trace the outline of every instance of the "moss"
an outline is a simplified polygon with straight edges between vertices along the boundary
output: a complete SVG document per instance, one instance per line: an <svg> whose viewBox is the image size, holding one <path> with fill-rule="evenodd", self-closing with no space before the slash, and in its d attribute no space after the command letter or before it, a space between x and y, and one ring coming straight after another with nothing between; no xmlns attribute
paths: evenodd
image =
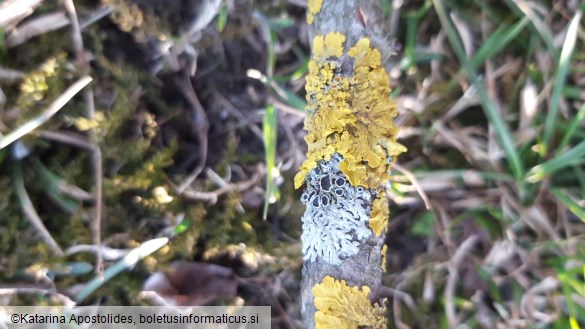
<svg viewBox="0 0 585 329"><path fill-rule="evenodd" d="M137 148L133 150L128 143L122 143L123 147L117 154L119 163L123 163L126 166L120 172L113 176L104 180L104 198L110 202L115 202L120 199L120 195L126 192L134 193L140 199L136 199L136 203L154 210L163 206L168 209L167 203L160 203L154 190L162 187L166 191L170 191L170 188L166 187L164 168L172 163L172 156L175 150L173 146L157 151L151 156L145 155L148 145L139 145L142 143L136 142ZM124 153L123 148L127 146L128 152Z"/></svg>
<svg viewBox="0 0 585 329"><path fill-rule="evenodd" d="M64 248L80 244L92 243L92 233L87 222L84 211L81 209L72 215L55 215L53 220L59 227L52 230L52 232L58 232L55 237L58 243ZM90 258L85 260L91 262Z"/></svg>
<svg viewBox="0 0 585 329"><path fill-rule="evenodd" d="M50 249L46 244L38 235L36 230L22 214L19 202L13 192L13 185L9 178L0 177L0 269L0 281L7 282L24 277L29 277L30 274L22 270L36 265L38 268L42 264L49 264L58 261Z"/></svg>
<svg viewBox="0 0 585 329"><path fill-rule="evenodd" d="M65 53L59 53L58 55L48 58L37 68L26 73L19 86L18 96L15 100L15 105L18 109L18 116L12 125L15 127L21 126L37 116L49 106L64 90L68 79L63 79L69 75L66 68L67 65ZM48 129L57 124L58 120L53 119L44 124L43 128Z"/></svg>
<svg viewBox="0 0 585 329"><path fill-rule="evenodd" d="M65 59L63 54L57 57L52 57L45 61L38 69L26 74L20 85L20 94L17 101L17 106L21 108L29 108L38 102L44 99L49 90L49 86L53 86L53 83L61 80L59 67L63 64L64 59Z"/></svg>
<svg viewBox="0 0 585 329"><path fill-rule="evenodd" d="M58 145L62 147L55 147L47 148L51 155L45 161L46 166L53 172L58 174L64 181L71 182L75 182L75 185L87 191L89 189L93 186L93 181L91 176L87 174L90 170L90 156L89 152L84 151L71 147L65 147L61 144Z"/></svg>
<svg viewBox="0 0 585 329"><path fill-rule="evenodd" d="M109 0L102 0L102 4L105 6L114 6L114 11L110 15L110 17L115 24L124 32L129 32L136 28L142 26L144 19L144 15L141 9L134 3L130 3L121 1Z"/></svg>
<svg viewBox="0 0 585 329"><path fill-rule="evenodd" d="M330 276L326 276L321 283L314 286L312 292L314 296L314 303L317 310L315 317L316 329L352 329L364 327L375 329L382 329L386 327L385 307L376 304L372 305L369 299L370 288L366 286L360 288L356 287L349 287L344 280L340 281L336 280Z"/></svg>
<svg viewBox="0 0 585 329"><path fill-rule="evenodd" d="M146 0L129 1L121 0L101 0L103 6L110 6L114 8L113 12L109 16L113 23L116 24L121 31L131 34L137 43L145 43L150 38L162 40L168 39L181 33L184 28L184 22L178 21L183 15L190 16L189 11L182 11L175 3L169 2L163 2L159 3Z"/></svg>
<svg viewBox="0 0 585 329"><path fill-rule="evenodd" d="M2 215L0 219L0 256L0 267L3 269L0 272L0 281L6 282L8 278L12 277L18 269L23 267L23 265L28 265L29 258L25 251L30 240L23 238L22 230L26 227L24 221L20 219L20 213L18 208L18 204L11 192L12 188L11 184L8 178L0 178L0 212Z"/></svg>
<svg viewBox="0 0 585 329"><path fill-rule="evenodd" d="M200 251L197 248L197 243L204 228L203 223L205 223L205 219L207 215L207 211L205 205L201 203L190 205L182 205L182 208L186 210L185 218L191 221L189 228L181 234L175 237L169 244L170 252L166 253L157 252L153 257L155 258L160 265L178 259L191 259L193 255Z"/></svg>
<svg viewBox="0 0 585 329"><path fill-rule="evenodd" d="M210 247L223 246L236 243L242 243L253 246L258 245L260 241L264 241L269 244L270 239L265 236L260 240L258 235L263 230L253 231L246 230L242 223L245 222L253 222L255 227L259 228L263 226L261 220L250 212L241 214L236 211L238 205L240 201L240 196L236 193L229 193L223 198L221 202L209 208L207 216L205 220L204 227L205 237Z"/></svg>
<svg viewBox="0 0 585 329"><path fill-rule="evenodd" d="M173 157L178 147L176 140L160 148L154 148L152 144L159 128L155 117L152 113L143 111L135 94L136 90L144 87L148 88L151 83L148 77L130 67L122 68L112 63L99 52L96 56L99 66L113 78L100 80L101 88L114 91L116 97L113 104L97 104L96 119L89 121L82 116L73 121L77 128L92 127L94 135L102 149L103 165L106 176L104 180L103 198L107 207L104 211L104 218L127 218L126 225L132 225L132 219L147 216L158 218L178 207L175 201L166 202L157 191L165 190L169 197L174 199L164 170L173 163ZM125 229L121 223L114 230Z"/></svg>

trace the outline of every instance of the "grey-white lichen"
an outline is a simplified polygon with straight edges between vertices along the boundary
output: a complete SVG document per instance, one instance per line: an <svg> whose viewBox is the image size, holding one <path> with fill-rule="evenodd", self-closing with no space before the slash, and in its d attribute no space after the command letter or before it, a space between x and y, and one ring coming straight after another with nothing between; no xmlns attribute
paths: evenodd
<svg viewBox="0 0 585 329"><path fill-rule="evenodd" d="M303 217L302 249L305 260L313 262L320 258L331 264L339 264L344 259L358 253L360 242L373 234L368 225L373 200L376 196L374 191L361 186L353 187L338 167L343 158L337 153L328 161L319 161L318 166L309 172L306 178L307 187L300 200L308 207Z"/></svg>

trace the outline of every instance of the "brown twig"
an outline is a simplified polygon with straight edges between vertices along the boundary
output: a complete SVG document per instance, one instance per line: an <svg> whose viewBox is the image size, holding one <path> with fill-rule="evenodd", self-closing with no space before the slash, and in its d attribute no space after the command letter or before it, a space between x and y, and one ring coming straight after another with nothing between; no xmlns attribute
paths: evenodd
<svg viewBox="0 0 585 329"><path fill-rule="evenodd" d="M261 174L257 172L248 180L244 181L235 183L231 183L221 187L213 191L209 192L202 192L189 189L185 190L182 195L187 199L194 200L201 200L213 203L217 202L218 197L229 192L234 191L243 191L248 189L255 184L256 184Z"/></svg>
<svg viewBox="0 0 585 329"><path fill-rule="evenodd" d="M405 324L402 320L402 308L401 303L402 299L398 298L393 298L393 306L392 304L393 312L394 323L398 329L410 329L411 327ZM397 289L403 290L401 288L406 285L406 281L402 282L397 285Z"/></svg>
<svg viewBox="0 0 585 329"><path fill-rule="evenodd" d="M69 132L40 131L38 133L39 137L58 142L84 149L89 151L93 151L94 145L92 145L90 141L84 136L80 134Z"/></svg>
<svg viewBox="0 0 585 329"><path fill-rule="evenodd" d="M403 5L404 0L393 0L392 3L392 8L389 25L389 34L393 37L398 35L398 27L401 9Z"/></svg>
<svg viewBox="0 0 585 329"><path fill-rule="evenodd" d="M209 122L205 111L191 83L189 72L185 72L182 81L178 79L175 80L175 84L188 102L191 108L191 114L193 125L197 135L200 144L199 151L199 162L195 168L187 178L178 186L176 190L178 194L183 194L187 188L188 188L204 169L207 158L208 146L208 136Z"/></svg>
<svg viewBox="0 0 585 329"><path fill-rule="evenodd" d="M10 68L0 67L0 81L7 82L12 82L17 81L23 78L24 78L25 74L23 72L16 70Z"/></svg>
<svg viewBox="0 0 585 329"><path fill-rule="evenodd" d="M22 24L16 29L9 27L5 43L8 48L13 48L37 36L60 29L71 24L71 19L67 18L65 12L57 11L56 12L48 13L32 19ZM114 8L110 6L96 11L92 15L85 19L79 25L82 29L92 24L106 16L112 12ZM9 12L5 9L0 8L0 17L5 15L18 14L18 12ZM26 4L23 4L20 14L24 16L27 9ZM8 22L9 17L4 19L0 18L0 27L4 22ZM17 18L15 22L19 22L20 18ZM32 6L29 11L32 12ZM10 25L16 25L14 22ZM22 3L24 1L16 1ZM26 15L30 14L27 11Z"/></svg>
<svg viewBox="0 0 585 329"><path fill-rule="evenodd" d="M30 39L43 34L60 29L70 24L64 12L58 10L57 12L49 13L30 20L22 24L16 29L14 29L7 35L5 44L8 48L12 48L24 43Z"/></svg>
<svg viewBox="0 0 585 329"><path fill-rule="evenodd" d="M455 303L455 292L459 278L458 269L466 255L470 253L479 239L476 235L474 235L467 238L456 251L451 260L448 266L448 270L449 274L444 292L445 304L445 311L449 327L456 328L461 318L456 314Z"/></svg>
<svg viewBox="0 0 585 329"><path fill-rule="evenodd" d="M8 0L0 3L0 27L10 30L22 20L28 16L33 13L34 9L42 3L42 0Z"/></svg>
<svg viewBox="0 0 585 329"><path fill-rule="evenodd" d="M227 111L228 111L241 122L248 127L255 136L262 142L264 141L263 133L261 129L248 117L247 117L233 104L223 95L216 91L213 98L223 105Z"/></svg>

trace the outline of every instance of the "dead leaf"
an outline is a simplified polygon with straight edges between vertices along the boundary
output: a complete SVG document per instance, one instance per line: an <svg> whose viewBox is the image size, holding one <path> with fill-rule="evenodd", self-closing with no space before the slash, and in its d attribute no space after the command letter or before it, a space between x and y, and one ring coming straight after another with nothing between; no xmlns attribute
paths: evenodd
<svg viewBox="0 0 585 329"><path fill-rule="evenodd" d="M143 291L144 295L157 297L169 305L184 306L192 306L205 305L219 298L232 298L236 296L238 284L238 278L230 268L208 263L177 261L172 264L170 269L166 272L157 272L150 276L145 282L143 286Z"/></svg>

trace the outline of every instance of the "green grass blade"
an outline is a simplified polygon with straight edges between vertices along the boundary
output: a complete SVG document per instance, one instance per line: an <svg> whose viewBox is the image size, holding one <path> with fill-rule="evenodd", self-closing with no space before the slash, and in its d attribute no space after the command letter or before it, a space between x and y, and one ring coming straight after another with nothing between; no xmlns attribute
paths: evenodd
<svg viewBox="0 0 585 329"><path fill-rule="evenodd" d="M42 220L35 209L33 203L28 194L25 187L21 161L15 161L13 168L13 176L14 192L20 204L21 209L25 217L29 222L37 231L45 242L56 255L60 256L64 255L62 249L52 236L45 226Z"/></svg>
<svg viewBox="0 0 585 329"><path fill-rule="evenodd" d="M522 30L528 25L529 21L527 18L523 18L511 26L504 24L490 34L490 36L485 40L480 48L474 55L471 60L472 65L476 67L482 64L488 59L500 51L519 35Z"/></svg>
<svg viewBox="0 0 585 329"><path fill-rule="evenodd" d="M86 262L66 262L62 263L58 263L48 268L47 269L46 275L54 280L57 277L69 276L71 277L80 276L88 274L93 270L93 266Z"/></svg>
<svg viewBox="0 0 585 329"><path fill-rule="evenodd" d="M276 110L273 104L269 104L266 109L263 125L266 167L267 169L265 199L263 213L263 219L266 221L270 200L273 195L274 183L273 171L275 167L277 136L277 115Z"/></svg>
<svg viewBox="0 0 585 329"><path fill-rule="evenodd" d="M553 134L556 124L559 106L562 94L561 93L567 77L573 51L575 47L577 36L577 32L582 14L579 10L572 20L569 26L564 44L562 49L558 67L554 80L554 86L551 98L551 101L545 123L543 139L543 148L541 148L541 155L546 155L552 148L552 142Z"/></svg>
<svg viewBox="0 0 585 329"><path fill-rule="evenodd" d="M228 13L228 6L225 4L223 4L220 10L218 15L216 24L217 30L221 33L224 29L227 23Z"/></svg>
<svg viewBox="0 0 585 329"><path fill-rule="evenodd" d="M527 174L526 181L533 183L541 180L558 170L564 168L573 164L585 161L585 141L582 141L574 147L547 161L532 168Z"/></svg>
<svg viewBox="0 0 585 329"><path fill-rule="evenodd" d="M269 77L255 70L252 71L255 73L247 75L250 77L258 80L267 86L274 94L278 99L300 111L304 113L306 105L306 101L297 95L293 92L284 87L280 86L277 82L275 78Z"/></svg>
<svg viewBox="0 0 585 329"><path fill-rule="evenodd" d="M89 282L87 284L81 292L75 298L78 303L84 300L100 287L123 271L132 268L140 261L144 258L155 252L164 246L170 241L165 237L163 238L158 238L147 241L143 243L138 247L132 250L121 260L104 271L103 275L96 277Z"/></svg>
<svg viewBox="0 0 585 329"><path fill-rule="evenodd" d="M575 179L578 183L577 187L581 189L581 191L585 191L585 168L582 168L578 166L572 166L573 171L574 173L574 177Z"/></svg>
<svg viewBox="0 0 585 329"><path fill-rule="evenodd" d="M417 62L417 58L420 54L415 50L416 38L417 33L420 21L424 16L427 12L431 6L431 2L427 0L424 4L414 11L412 11L407 14L406 35L404 50L405 55L403 59L400 64L401 69L406 70L412 66Z"/></svg>
<svg viewBox="0 0 585 329"><path fill-rule="evenodd" d="M307 104L305 100L298 96L293 92L286 88L279 85L274 81L269 78L268 77L267 82L268 87L274 92L278 99L300 111L300 112L304 112Z"/></svg>
<svg viewBox="0 0 585 329"><path fill-rule="evenodd" d="M562 272L557 274L559 280L561 284L562 289L565 299L569 313L569 322L572 329L581 329L578 323L577 315L580 314L577 310L578 307L574 301L572 296L573 294L570 283L570 274L566 272Z"/></svg>
<svg viewBox="0 0 585 329"><path fill-rule="evenodd" d="M434 5L442 25L457 57L464 67L471 81L476 87L482 103L484 111L490 122L494 127L497 135L507 156L512 171L516 180L520 181L524 175L524 165L514 144L512 136L510 131L496 107L490 99L484 86L472 64L467 58L459 37L449 18L441 0L433 0Z"/></svg>
<svg viewBox="0 0 585 329"><path fill-rule="evenodd" d="M4 28L5 27L0 27L0 58L3 58L7 53L7 48L5 44L6 32Z"/></svg>
<svg viewBox="0 0 585 329"><path fill-rule="evenodd" d="M295 22L295 20L290 17L286 16L281 16L283 17L272 17L268 19L268 23L270 27L280 34L284 36L286 36L285 35L281 33L283 29L289 28L294 26Z"/></svg>
<svg viewBox="0 0 585 329"><path fill-rule="evenodd" d="M40 161L37 159L33 159L33 165L37 174L40 183L46 194L61 207L69 213L73 213L80 208L80 204L63 193L62 188L67 183L62 178L51 171Z"/></svg>
<svg viewBox="0 0 585 329"><path fill-rule="evenodd" d="M553 58L557 58L558 54L557 48L555 47L553 39L553 35L544 22L541 18L537 16L530 6L529 3L524 0L508 0L507 2L509 7L516 13L525 17L529 19L537 33L543 41L547 48L549 53Z"/></svg>
<svg viewBox="0 0 585 329"><path fill-rule="evenodd" d="M192 225L192 221L190 217L186 217L179 223L174 227L172 235L174 237L183 233L187 231Z"/></svg>
<svg viewBox="0 0 585 329"><path fill-rule="evenodd" d="M578 204L578 203L574 201L572 197L567 194L566 194L559 189L555 187L552 191L553 195L562 203L575 215L585 223L585 209Z"/></svg>
<svg viewBox="0 0 585 329"><path fill-rule="evenodd" d="M412 235L420 237L430 237L433 233L435 228L434 223L436 220L434 213L429 211L423 213L414 220L410 231Z"/></svg>
<svg viewBox="0 0 585 329"><path fill-rule="evenodd" d="M407 69L414 64L415 49L416 37L416 33L419 21L419 18L415 15L409 15L407 19L406 30L406 40L404 51L404 59L407 59L401 63L403 71Z"/></svg>
<svg viewBox="0 0 585 329"><path fill-rule="evenodd" d="M276 62L276 57L275 44L276 34L271 28L268 32L268 40L269 38L268 47L268 54L267 58L266 67L267 77L272 78Z"/></svg>
<svg viewBox="0 0 585 329"><path fill-rule="evenodd" d="M304 58L300 58L302 64L290 75L289 81L292 80L297 80L302 78L307 74L308 70L308 59Z"/></svg>
<svg viewBox="0 0 585 329"><path fill-rule="evenodd" d="M568 144L576 131L576 129L579 125L585 118L585 104L583 104L581 108L579 110L576 116L573 120L571 120L565 134L564 135L560 144L559 145L558 150L562 151Z"/></svg>

